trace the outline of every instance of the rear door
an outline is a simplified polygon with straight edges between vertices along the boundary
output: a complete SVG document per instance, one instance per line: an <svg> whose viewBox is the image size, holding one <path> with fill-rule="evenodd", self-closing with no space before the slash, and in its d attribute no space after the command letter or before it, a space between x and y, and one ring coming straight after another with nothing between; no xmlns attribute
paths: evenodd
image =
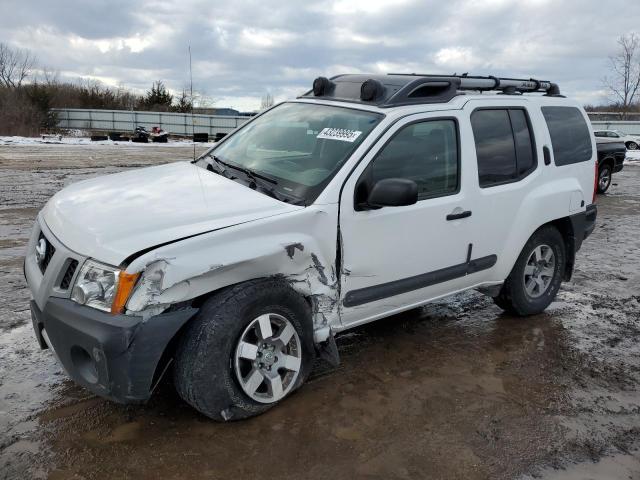
<svg viewBox="0 0 640 480"><path fill-rule="evenodd" d="M482 258L492 256L496 258L496 267L478 273L477 281L502 281L512 266L510 258L508 268L500 267L501 260L518 254L524 243L520 244L520 234L528 235L520 226L524 220L517 217L522 214L522 205L535 187L542 172L538 160L543 158L542 142L535 138L532 119L542 120L539 110L508 99L488 107L486 101L474 100L468 102L464 109L467 114L473 137L470 142L474 152L476 168L473 186L469 191L473 206L474 229L470 240L473 244L473 256Z"/></svg>

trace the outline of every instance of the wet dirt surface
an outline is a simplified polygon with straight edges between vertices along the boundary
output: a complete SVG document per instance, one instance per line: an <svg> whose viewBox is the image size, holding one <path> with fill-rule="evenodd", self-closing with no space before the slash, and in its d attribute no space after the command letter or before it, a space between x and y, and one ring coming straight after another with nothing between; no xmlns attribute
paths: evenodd
<svg viewBox="0 0 640 480"><path fill-rule="evenodd" d="M319 364L307 385L282 404L256 419L226 424L215 424L191 409L176 396L167 378L146 406L120 406L96 397L69 382L48 351L40 352L31 331L27 291L21 271L23 249L36 213L55 191L74 181L119 170L191 157L191 148L56 146L0 147L0 431L0 478L159 478L403 478L482 479L486 478L615 479L640 478L640 166L631 165L615 177L610 193L599 197L599 226L580 251L573 281L563 284L557 301L543 314L523 320L503 314L487 297L471 292L356 329L337 338L342 364L337 370Z"/></svg>

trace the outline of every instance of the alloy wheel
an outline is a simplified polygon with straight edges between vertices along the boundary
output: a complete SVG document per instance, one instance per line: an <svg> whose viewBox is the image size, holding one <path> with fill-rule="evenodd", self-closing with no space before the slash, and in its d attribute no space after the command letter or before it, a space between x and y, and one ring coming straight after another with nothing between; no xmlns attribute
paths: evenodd
<svg viewBox="0 0 640 480"><path fill-rule="evenodd" d="M601 191L603 191L607 190L611 181L611 176L609 168L606 166L601 169L601 170L599 174L598 185Z"/></svg>
<svg viewBox="0 0 640 480"><path fill-rule="evenodd" d="M273 313L266 313L252 320L241 335L234 353L234 368L237 379L243 391L252 399L261 403L275 403L287 395L295 384L301 369L302 357L301 342L294 326L290 321L281 315Z"/></svg>
<svg viewBox="0 0 640 480"><path fill-rule="evenodd" d="M553 279L555 272L556 261L554 251L549 245L544 244L535 247L529 256L525 266L523 279L526 291L529 296L533 298L539 298L547 291Z"/></svg>

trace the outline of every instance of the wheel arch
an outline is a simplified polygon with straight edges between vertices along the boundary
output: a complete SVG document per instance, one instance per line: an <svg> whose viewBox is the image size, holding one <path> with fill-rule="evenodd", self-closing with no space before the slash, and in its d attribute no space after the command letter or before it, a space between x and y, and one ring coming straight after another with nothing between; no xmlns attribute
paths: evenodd
<svg viewBox="0 0 640 480"><path fill-rule="evenodd" d="M540 227L541 228L547 225L554 226L560 233L564 241L566 257L565 272L564 270L563 281L569 281L572 276L574 268L576 254L581 242L578 243L575 233L576 228L570 217L564 217L552 221Z"/></svg>
<svg viewBox="0 0 640 480"><path fill-rule="evenodd" d="M211 291L202 294L189 300L171 306L167 311L172 311L184 308L195 308L198 312L206 300L227 290L231 290L239 287L244 284L249 285L261 282L267 282L271 281L286 284L290 289L292 293L300 296L305 302L309 308L310 313L314 311L315 306L313 297L310 295L305 295L298 290L292 287L291 283L283 276L277 275L269 277L261 277L242 281L235 284L227 285ZM188 329L196 316L195 313L176 331L166 344L154 371L153 379L151 384L153 389L158 384L174 357L181 338Z"/></svg>
<svg viewBox="0 0 640 480"><path fill-rule="evenodd" d="M591 198L591 190L587 193L577 177L566 177L545 182L530 191L522 200L514 217L513 222L500 253L498 253L498 260L491 281L504 281L512 270L523 248L536 231L548 224L555 226L561 233L566 243L573 234L573 228L570 218L584 209L583 204ZM570 277L571 271L565 273L565 278ZM590 188L594 188L592 176ZM589 168L593 173L593 163Z"/></svg>
<svg viewBox="0 0 640 480"><path fill-rule="evenodd" d="M615 165L615 161L614 157L610 156L607 156L598 162L598 167L600 170L600 166L606 164L610 166L612 170Z"/></svg>

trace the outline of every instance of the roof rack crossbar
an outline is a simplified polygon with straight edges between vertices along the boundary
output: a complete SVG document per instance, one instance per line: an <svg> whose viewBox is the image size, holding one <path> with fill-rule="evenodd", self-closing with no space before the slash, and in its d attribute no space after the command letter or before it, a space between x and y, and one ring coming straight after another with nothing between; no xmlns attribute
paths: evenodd
<svg viewBox="0 0 640 480"><path fill-rule="evenodd" d="M526 92L545 92L551 94L558 94L559 90L558 86L550 81L533 79L500 78L493 76L471 76L466 74L460 75L442 75L420 74L413 73L409 74L403 73L390 73L389 75L425 77L452 78L460 79L459 90L490 91L496 90L501 91L525 93Z"/></svg>

